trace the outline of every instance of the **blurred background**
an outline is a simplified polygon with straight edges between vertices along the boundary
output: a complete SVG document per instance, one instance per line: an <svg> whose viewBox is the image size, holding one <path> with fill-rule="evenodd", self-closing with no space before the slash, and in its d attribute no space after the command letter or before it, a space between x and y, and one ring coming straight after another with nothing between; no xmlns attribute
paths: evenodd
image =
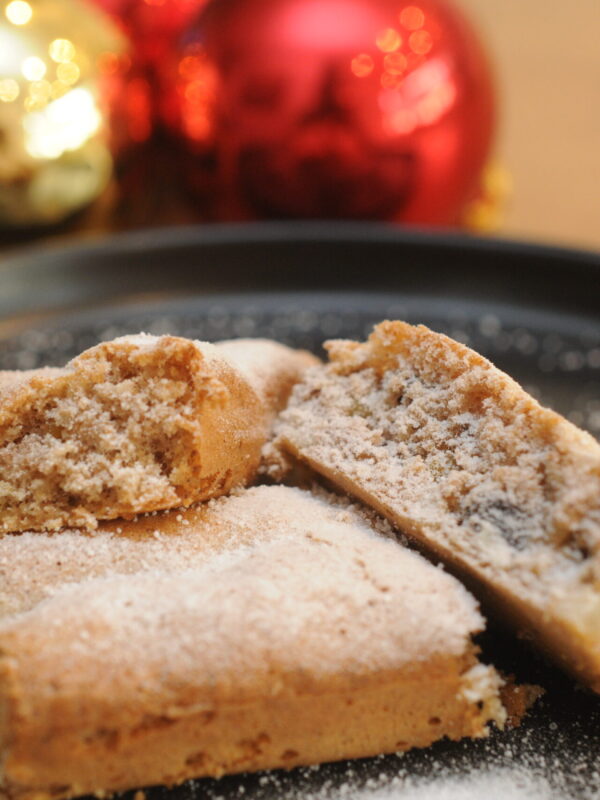
<svg viewBox="0 0 600 800"><path fill-rule="evenodd" d="M533 0L117 0L2 0L0 23L0 249L51 237L79 237L139 228L204 222L273 219L370 219L441 227L600 250L597 191L600 174L600 4L595 0L548 4Z"/></svg>

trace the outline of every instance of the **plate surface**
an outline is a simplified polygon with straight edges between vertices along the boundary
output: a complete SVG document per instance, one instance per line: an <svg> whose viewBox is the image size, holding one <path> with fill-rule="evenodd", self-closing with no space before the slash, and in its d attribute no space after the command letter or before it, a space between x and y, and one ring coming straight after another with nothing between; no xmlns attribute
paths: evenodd
<svg viewBox="0 0 600 800"><path fill-rule="evenodd" d="M477 349L518 380L533 394L594 434L600 435L600 260L597 256L449 236L410 235L382 226L283 225L191 230L120 237L109 244L47 253L34 252L0 264L4 288L0 302L0 368L25 368L61 363L97 341L130 332L170 333L210 340L243 336L265 336L318 352L324 338L365 336L376 321L395 317L441 330ZM298 770L192 782L172 790L150 789L152 797L173 800L195 797L265 800L276 798L442 798L600 798L600 698L582 690L502 630L493 628L481 640L484 657L521 680L539 683L547 692L517 730L493 733L486 741L440 742L427 750Z"/></svg>

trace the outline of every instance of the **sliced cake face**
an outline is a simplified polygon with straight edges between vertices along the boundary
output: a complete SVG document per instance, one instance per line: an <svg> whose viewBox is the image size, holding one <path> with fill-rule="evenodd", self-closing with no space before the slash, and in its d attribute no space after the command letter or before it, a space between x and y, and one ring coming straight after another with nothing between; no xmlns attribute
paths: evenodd
<svg viewBox="0 0 600 800"><path fill-rule="evenodd" d="M247 341L222 348L170 336L158 337L140 335L122 338L90 349L61 369L39 370L28 373L0 373L0 527L5 530L54 529L67 525L93 527L97 520L180 506L226 492L231 487L253 479L272 419L307 364L307 356L271 342Z"/></svg>
<svg viewBox="0 0 600 800"><path fill-rule="evenodd" d="M509 378L471 350L443 336L398 322L379 324L367 343L330 342L330 364L311 371L295 392L278 428L280 447L379 510L425 547L477 580L502 611L533 636L582 679L600 691L600 446L593 438L540 405Z"/></svg>
<svg viewBox="0 0 600 800"><path fill-rule="evenodd" d="M378 531L371 518L347 504L284 487L258 487L207 503L204 507L141 517L136 523L103 523L97 531L28 535L5 534L0 540L0 562L19 563L20 579L4 586L0 626L0 739L4 748L4 793L9 797L58 797L161 783L176 783L190 777L306 764L424 746L442 737L482 736L490 719L502 723L505 714L498 697L499 678L493 669L478 663L471 636L484 626L475 601L456 580Z"/></svg>

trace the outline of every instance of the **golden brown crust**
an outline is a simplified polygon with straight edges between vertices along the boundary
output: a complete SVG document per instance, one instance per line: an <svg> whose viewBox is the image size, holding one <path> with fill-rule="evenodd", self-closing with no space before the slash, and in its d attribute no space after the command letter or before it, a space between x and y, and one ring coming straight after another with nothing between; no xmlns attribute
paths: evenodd
<svg viewBox="0 0 600 800"><path fill-rule="evenodd" d="M507 620L523 631L587 685L600 692L600 445L589 435L537 403L512 380L479 355L444 336L399 322L386 322L376 327L367 343L330 342L331 364L308 373L305 383L297 388L279 427L281 447L383 514L427 551L449 564Z"/></svg>
<svg viewBox="0 0 600 800"><path fill-rule="evenodd" d="M484 624L473 599L453 578L374 530L360 510L284 487L259 487L208 503L204 508L148 516L114 531L115 523L104 523L96 533L73 533L82 547L63 546L66 534L37 534L26 548L20 535L4 534L2 555L28 558L37 597L18 596L13 612L0 623L0 735L4 756L4 793L10 798L53 798L160 783L177 783L189 777L304 764L424 746L442 737L483 736L488 720L504 721L496 671L478 663L470 636Z"/></svg>
<svg viewBox="0 0 600 800"><path fill-rule="evenodd" d="M180 710L179 715L149 715L130 730L98 729L86 739L70 732L41 745L39 741L26 740L14 749L5 764L7 779L0 796L30 800L75 796L94 791L129 789L133 787L160 784L174 785L190 778L298 766L425 747L444 736L454 740L481 736L490 712L489 706L482 711L460 695L463 677L471 661L467 658L442 660L416 675L414 670L396 671L391 675L376 674L358 682L330 680L312 690L286 688L261 701ZM43 752L43 760L31 760L31 747Z"/></svg>
<svg viewBox="0 0 600 800"><path fill-rule="evenodd" d="M250 340L214 346L171 336L156 337L140 335L103 343L83 353L63 369L36 370L29 373L1 373L0 384L0 524L3 530L54 529L67 525L94 527L97 519L124 517L147 511L177 507L222 494L253 479L259 465L261 448L268 436L272 420L312 357L269 341Z"/></svg>

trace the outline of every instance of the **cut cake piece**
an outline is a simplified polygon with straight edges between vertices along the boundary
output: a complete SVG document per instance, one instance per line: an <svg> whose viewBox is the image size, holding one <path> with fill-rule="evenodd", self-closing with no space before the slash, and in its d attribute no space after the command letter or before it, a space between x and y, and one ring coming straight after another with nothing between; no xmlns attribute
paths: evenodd
<svg viewBox="0 0 600 800"><path fill-rule="evenodd" d="M242 340L213 345L171 336L158 337L141 334L99 344L74 359L65 368L0 373L0 530L10 531L96 525L96 521L186 505L227 492L232 487L253 480L274 415L285 403L292 386L314 357L267 340Z"/></svg>
<svg viewBox="0 0 600 800"><path fill-rule="evenodd" d="M486 736L488 721L505 722L497 672L478 661L471 637L485 625L474 599L454 578L380 532L374 518L345 502L291 488L264 486L237 492L195 508L142 516L137 521L104 523L95 531L3 535L0 539L0 565L11 564L4 573L0 627L0 750L3 755L0 795L11 799L48 800L94 792L99 794L159 783L176 784L188 778L309 764L427 746L437 739Z"/></svg>
<svg viewBox="0 0 600 800"><path fill-rule="evenodd" d="M500 615L530 637L588 686L600 693L600 444L553 411L543 408L514 381L472 350L442 335L400 322L385 322L377 326L366 343L335 341L328 343L330 364L311 370L296 389L278 427L278 446L383 514L429 553L453 567L484 600L496 605Z"/></svg>

